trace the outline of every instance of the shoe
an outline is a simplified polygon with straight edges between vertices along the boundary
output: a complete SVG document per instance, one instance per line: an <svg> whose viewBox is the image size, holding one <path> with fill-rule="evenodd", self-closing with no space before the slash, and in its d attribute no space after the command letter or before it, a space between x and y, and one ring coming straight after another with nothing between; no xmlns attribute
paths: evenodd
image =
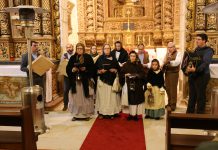
<svg viewBox="0 0 218 150"><path fill-rule="evenodd" d="M105 118L104 117L104 116L99 114L98 118L101 119Z"/></svg>
<svg viewBox="0 0 218 150"><path fill-rule="evenodd" d="M156 120L160 120L160 117L155 117L157 118L153 118Z"/></svg>
<svg viewBox="0 0 218 150"><path fill-rule="evenodd" d="M66 106L64 106L62 110L63 111L65 111L69 108Z"/></svg>
<svg viewBox="0 0 218 150"><path fill-rule="evenodd" d="M84 121L88 121L92 118L89 117L88 118L84 118Z"/></svg>
<svg viewBox="0 0 218 150"><path fill-rule="evenodd" d="M128 121L133 119L133 116L129 115L127 118Z"/></svg>
<svg viewBox="0 0 218 150"><path fill-rule="evenodd" d="M138 121L139 120L137 115L136 114L133 118L134 121Z"/></svg>
<svg viewBox="0 0 218 150"><path fill-rule="evenodd" d="M145 119L147 119L151 118L148 114L147 116L146 114Z"/></svg>
<svg viewBox="0 0 218 150"><path fill-rule="evenodd" d="M120 115L118 114L114 114L115 119L116 117L120 117Z"/></svg>
<svg viewBox="0 0 218 150"><path fill-rule="evenodd" d="M172 105L169 104L165 105L165 108L169 107L167 106L172 107L170 106Z"/></svg>
<svg viewBox="0 0 218 150"><path fill-rule="evenodd" d="M71 121L76 121L77 120L74 116Z"/></svg>

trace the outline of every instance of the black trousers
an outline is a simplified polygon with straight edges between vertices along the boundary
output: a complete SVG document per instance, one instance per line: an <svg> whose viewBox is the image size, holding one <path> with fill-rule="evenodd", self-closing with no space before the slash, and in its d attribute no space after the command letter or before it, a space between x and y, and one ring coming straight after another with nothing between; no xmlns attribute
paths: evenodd
<svg viewBox="0 0 218 150"><path fill-rule="evenodd" d="M189 77L189 99L188 104L187 113L194 113L195 111L195 106L197 103L197 113L200 114L205 113L206 99L206 91L207 85L209 81L210 77L210 74L203 74L196 77Z"/></svg>
<svg viewBox="0 0 218 150"><path fill-rule="evenodd" d="M68 96L71 86L70 88L70 82L68 77L64 76L64 106L68 106L69 99Z"/></svg>

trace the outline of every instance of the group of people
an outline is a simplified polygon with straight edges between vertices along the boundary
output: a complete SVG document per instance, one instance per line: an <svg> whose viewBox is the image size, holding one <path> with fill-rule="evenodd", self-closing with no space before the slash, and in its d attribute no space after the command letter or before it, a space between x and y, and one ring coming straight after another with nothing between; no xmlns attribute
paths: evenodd
<svg viewBox="0 0 218 150"><path fill-rule="evenodd" d="M64 77L67 82L64 87L64 111L68 108L73 115L73 120L89 120L90 116L93 114L95 109L98 113L100 118L104 118L108 119L117 117L123 108L128 108L129 113L128 120L138 120L138 116L145 112L146 118L161 119L159 118L165 114L165 90L166 88L168 96L170 96L168 105L172 107L172 111L176 109L176 102L177 96L174 92L177 87L176 79L178 83L178 75L181 58L181 53L176 50L174 43L170 42L168 45L168 51L163 65L156 58L149 62L149 56L148 52L144 50L144 44L138 44L138 52L132 51L128 53L122 46L122 42L118 41L114 43L115 49L112 51L110 44L104 44L102 50L102 55L98 54L96 45L90 48L90 54L85 53L85 47L82 43L78 43L76 46L75 54L70 57L64 57L72 54L73 47L70 43L66 46L67 51L62 58L69 59L69 61L66 68L67 76ZM172 84L169 79L169 82L165 89L164 72L166 77L170 78L173 76L175 79ZM71 50L68 49L69 46Z"/></svg>
<svg viewBox="0 0 218 150"><path fill-rule="evenodd" d="M160 119L165 113L165 108L166 106L170 107L173 112L176 108L177 100L177 88L181 61L182 63L182 70L189 78L189 101L187 111L187 113L194 113L196 102L197 104L197 113L204 113L205 109L205 90L210 77L209 70L209 65L212 59L213 53L213 49L207 46L206 47L207 38L207 34L198 34L196 41L197 47L193 53L201 59L196 65L192 60L190 54L186 52L182 60L182 53L177 50L173 42L169 42L167 46L167 53L163 62L159 63L158 59L149 60L149 54L144 48L143 44L138 44L138 51L132 51L128 53L122 46L120 41L115 42L115 49L112 51L110 44L104 44L102 48L102 54L98 55L97 48L95 45L90 48L90 52L88 55L85 51L85 46L81 43L77 43L75 52L72 44L67 44L66 49L66 53L63 54L61 61L66 60L68 61L66 68L66 74L64 77L64 106L63 111L68 109L73 115L73 120L89 120L96 110L101 118L112 119L110 118L118 117L123 108L128 108L129 113L128 120L138 120L138 115L145 113L145 118ZM27 62L27 54L22 56L21 70L28 73ZM37 42L32 41L32 58L34 59L38 56L37 49ZM36 84L42 85L41 78L34 74L32 75L37 76L33 82ZM165 107L165 90L168 97L168 103Z"/></svg>

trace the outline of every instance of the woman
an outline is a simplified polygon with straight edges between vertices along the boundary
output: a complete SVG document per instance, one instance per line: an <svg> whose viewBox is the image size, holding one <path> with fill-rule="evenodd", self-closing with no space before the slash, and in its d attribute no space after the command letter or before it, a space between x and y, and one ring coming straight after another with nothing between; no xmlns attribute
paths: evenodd
<svg viewBox="0 0 218 150"><path fill-rule="evenodd" d="M84 44L80 43L79 42L76 46L76 51L75 55L71 56L66 69L68 77L69 77L71 89L71 92L69 92L69 109L73 115L73 117L72 121L84 119L88 121L90 117L94 112L94 103L93 96L94 90L89 86L89 82L92 77L93 77L95 69L94 63L90 55L89 54L85 54L85 48Z"/></svg>
<svg viewBox="0 0 218 150"><path fill-rule="evenodd" d="M126 93L128 98L129 111L129 115L127 119L128 120L132 120L132 119L136 121L138 120L138 115L139 115L143 114L144 108L144 91L143 86L145 83L145 72L143 66L140 62L138 58L137 54L135 51L131 51L129 55L129 59L125 65L124 63L124 65L120 72L119 77L121 85L124 85L125 81L127 85L127 91L125 94L123 88L123 92L122 96L125 96Z"/></svg>
<svg viewBox="0 0 218 150"><path fill-rule="evenodd" d="M94 46L91 46L90 50L90 54L93 59L94 63L96 63L96 62L99 57L99 55L97 51L96 45L92 45Z"/></svg>
<svg viewBox="0 0 218 150"><path fill-rule="evenodd" d="M114 92L112 89L113 84L116 77L116 75L119 69L119 65L116 59L117 58L112 57L110 53L111 53L111 48L109 44L105 44L103 47L103 55L100 56L96 63L97 71L99 77L98 78L97 86L96 101L96 108L99 113L99 117L102 118L112 119L114 116L120 112L120 98L119 93Z"/></svg>
<svg viewBox="0 0 218 150"><path fill-rule="evenodd" d="M161 116L163 116L165 113L165 107L164 92L165 94L164 85L164 80L163 73L160 69L160 65L158 60L157 59L153 59L151 63L151 67L148 72L147 81L147 90L145 93L145 114L146 114L145 118L150 118L154 119L159 120Z"/></svg>

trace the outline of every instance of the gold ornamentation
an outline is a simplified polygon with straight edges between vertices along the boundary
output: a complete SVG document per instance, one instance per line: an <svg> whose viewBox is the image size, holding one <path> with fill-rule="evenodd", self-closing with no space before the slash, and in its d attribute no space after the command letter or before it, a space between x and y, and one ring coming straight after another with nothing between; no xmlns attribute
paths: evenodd
<svg viewBox="0 0 218 150"><path fill-rule="evenodd" d="M41 28L42 30L41 25L41 16L42 18L41 14L35 14L34 26L33 33L34 31L34 35L41 35L42 33L42 31ZM32 5L36 7L40 7L40 4L38 0L32 0Z"/></svg>
<svg viewBox="0 0 218 150"><path fill-rule="evenodd" d="M87 31L89 32L93 32L94 30L94 13L93 9L94 11L93 0L87 0L86 12L87 18L86 16L87 20L86 23L87 23L86 27L87 25Z"/></svg>
<svg viewBox="0 0 218 150"><path fill-rule="evenodd" d="M96 8L97 12L97 16L96 27L97 32L102 32L103 30L103 26L104 28L103 23L104 17L103 2L105 0L97 0L97 10Z"/></svg>
<svg viewBox="0 0 218 150"><path fill-rule="evenodd" d="M7 13L1 10L4 8L8 6L8 2L5 0L0 0L0 11L1 9L0 16L0 35L6 37L10 37L11 31L9 20L9 13Z"/></svg>
<svg viewBox="0 0 218 150"><path fill-rule="evenodd" d="M51 12L47 13L43 13L42 16L42 21L43 35L49 35L53 34L51 32ZM42 8L49 10L51 10L50 5L51 5L50 0L43 0L42 3Z"/></svg>
<svg viewBox="0 0 218 150"><path fill-rule="evenodd" d="M25 54L27 51L27 47L26 43L22 43L24 42L20 43L14 43L15 55L16 58L21 58L23 54Z"/></svg>
<svg viewBox="0 0 218 150"><path fill-rule="evenodd" d="M54 24L54 35L55 39L54 44L55 46L53 50L52 48L50 54L52 58L56 58L60 59L61 57L61 49L60 42L61 44L60 33L60 21L59 6L59 0L55 0L53 4L53 11L54 21L55 19ZM53 43L50 44L53 45Z"/></svg>
<svg viewBox="0 0 218 150"><path fill-rule="evenodd" d="M1 41L0 46L0 60L5 60L9 59L9 47L8 43L4 42L2 43Z"/></svg>

